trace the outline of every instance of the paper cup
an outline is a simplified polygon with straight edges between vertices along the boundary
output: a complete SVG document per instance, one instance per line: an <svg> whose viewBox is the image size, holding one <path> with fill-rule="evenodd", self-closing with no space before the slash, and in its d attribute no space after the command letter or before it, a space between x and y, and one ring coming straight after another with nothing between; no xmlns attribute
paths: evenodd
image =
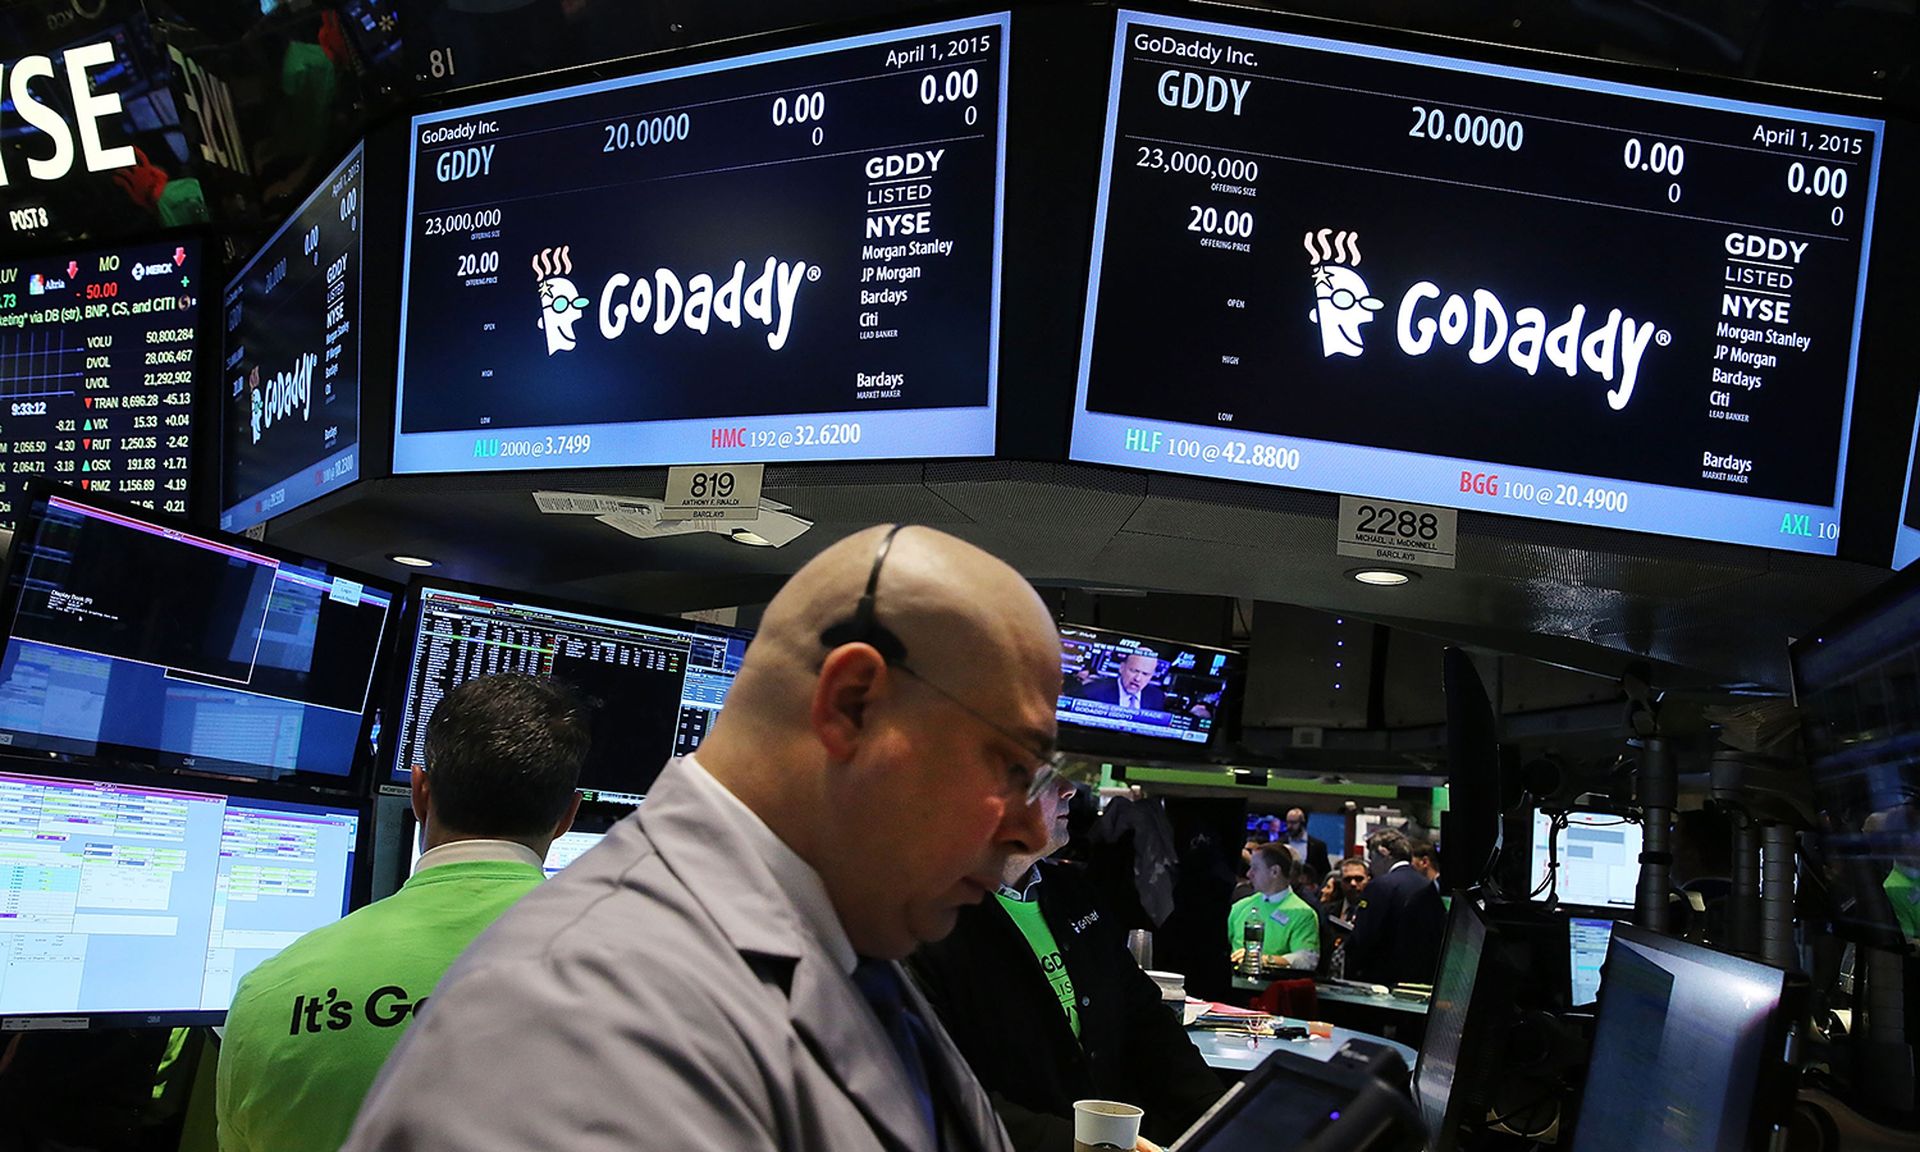
<svg viewBox="0 0 1920 1152"><path fill-rule="evenodd" d="M1137 1146L1143 1110L1136 1106L1122 1102L1102 1100L1081 1100L1073 1103L1074 1125L1074 1152L1131 1152Z"/></svg>

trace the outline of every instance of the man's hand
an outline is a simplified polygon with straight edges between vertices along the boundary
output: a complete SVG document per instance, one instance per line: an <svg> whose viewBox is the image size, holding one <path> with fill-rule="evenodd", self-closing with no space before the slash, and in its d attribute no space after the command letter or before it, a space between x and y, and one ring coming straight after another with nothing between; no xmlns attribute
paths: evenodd
<svg viewBox="0 0 1920 1152"><path fill-rule="evenodd" d="M1135 1146L1135 1152L1164 1152L1160 1147L1143 1137L1139 1137Z"/></svg>
<svg viewBox="0 0 1920 1152"><path fill-rule="evenodd" d="M1230 959L1232 963L1237 964L1243 959L1245 952L1244 947L1234 949L1231 954Z"/></svg>

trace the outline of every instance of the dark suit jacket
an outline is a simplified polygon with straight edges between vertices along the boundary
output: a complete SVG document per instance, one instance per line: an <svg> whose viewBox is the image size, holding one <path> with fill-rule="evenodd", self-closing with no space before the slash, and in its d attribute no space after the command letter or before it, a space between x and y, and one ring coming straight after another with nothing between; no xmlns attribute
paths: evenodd
<svg viewBox="0 0 1920 1152"><path fill-rule="evenodd" d="M1023 935L993 897L961 910L956 930L939 943L922 947L907 964L988 1094L1019 1152L1072 1152L1072 1101L1092 1097L1134 1102L1146 1111L1141 1134L1163 1146L1171 1143L1223 1094L1223 1086L1187 1037L1179 1019L1162 1002L1156 985L1139 968L1126 948L1124 927L1093 906L1091 890L1070 866L1046 862L1039 891L1042 914L1058 944L1077 996L1082 1035L1076 1041L1057 997Z"/></svg>
<svg viewBox="0 0 1920 1152"><path fill-rule="evenodd" d="M1396 868L1369 883L1360 901L1353 934L1346 946L1346 970L1348 977L1392 986L1401 983L1431 983L1437 966L1446 918L1445 908L1434 885L1410 866Z"/></svg>
<svg viewBox="0 0 1920 1152"><path fill-rule="evenodd" d="M1322 839L1309 835L1307 839L1307 850L1306 859L1296 862L1306 866L1313 870L1318 880L1323 882L1331 867L1331 862L1327 846ZM1291 846L1291 842L1283 837L1282 842Z"/></svg>
<svg viewBox="0 0 1920 1152"><path fill-rule="evenodd" d="M1120 687L1117 677L1102 677L1091 682L1083 693L1082 698L1099 702L1118 705L1121 699ZM1164 690L1158 685L1148 684L1140 691L1140 706L1142 710L1155 711L1164 711Z"/></svg>

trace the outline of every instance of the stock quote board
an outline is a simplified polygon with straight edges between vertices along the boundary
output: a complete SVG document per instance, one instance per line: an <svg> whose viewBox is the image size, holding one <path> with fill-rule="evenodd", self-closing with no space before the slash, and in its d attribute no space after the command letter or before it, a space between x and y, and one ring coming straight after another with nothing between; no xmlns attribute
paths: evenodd
<svg viewBox="0 0 1920 1152"><path fill-rule="evenodd" d="M363 146L356 146L226 287L224 309L220 525L223 530L239 531L350 483L358 477L361 363L362 217L365 191Z"/></svg>
<svg viewBox="0 0 1920 1152"><path fill-rule="evenodd" d="M29 478L44 477L88 491L116 496L148 509L184 515L188 508L199 284L199 248L194 240L169 240L0 263L0 525L12 529L16 504Z"/></svg>
<svg viewBox="0 0 1920 1152"><path fill-rule="evenodd" d="M1870 119L1250 28L1120 13L1071 454L1076 459L1831 555L1835 549L1883 123Z"/></svg>
<svg viewBox="0 0 1920 1152"><path fill-rule="evenodd" d="M723 462L971 456L993 452L1008 17L1003 14L819 43L492 102L413 118L394 469L396 473Z"/></svg>

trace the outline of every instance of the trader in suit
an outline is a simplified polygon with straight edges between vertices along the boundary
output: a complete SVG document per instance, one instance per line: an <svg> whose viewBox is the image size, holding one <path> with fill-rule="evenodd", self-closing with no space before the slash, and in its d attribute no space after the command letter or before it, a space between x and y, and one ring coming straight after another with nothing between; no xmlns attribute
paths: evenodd
<svg viewBox="0 0 1920 1152"><path fill-rule="evenodd" d="M897 960L951 930L960 911L997 890L1008 857L1042 851L1049 833L1035 800L1058 782L1053 749L1060 643L1044 602L1014 570L970 545L927 528L871 528L832 545L795 574L768 606L721 714L698 754L669 762L644 805L590 852L511 910L454 965L374 1086L346 1149L424 1152L600 1148L798 1150L808 1152L1002 1152L1009 1146L987 1096Z"/></svg>
<svg viewBox="0 0 1920 1152"><path fill-rule="evenodd" d="M1308 813L1300 807L1293 807L1286 813L1284 842L1288 845L1297 864L1304 866L1312 875L1314 884L1325 880L1331 868L1329 853L1325 841L1308 833Z"/></svg>
<svg viewBox="0 0 1920 1152"><path fill-rule="evenodd" d="M1159 670L1159 660L1154 653L1138 649L1128 654L1121 662L1114 677L1097 679L1088 686L1084 694L1085 699L1116 705L1134 710L1164 711L1164 689L1150 682Z"/></svg>
<svg viewBox="0 0 1920 1152"><path fill-rule="evenodd" d="M1142 971L1126 947L1126 925L1098 905L1091 887L1074 866L1029 856L1012 857L996 897L963 911L953 934L916 952L909 966L993 1102L1017 1152L1071 1152L1074 1142L1072 1106L1077 1099L1098 1098L1128 1102L1143 1108L1141 1152L1172 1142L1218 1100L1224 1088L1186 1035L1179 1016L1166 1007L1156 984ZM1048 853L1065 846L1068 786L1042 798L1043 811L1055 815Z"/></svg>
<svg viewBox="0 0 1920 1152"><path fill-rule="evenodd" d="M1353 933L1345 948L1347 976L1387 985L1431 982L1439 958L1446 914L1436 886L1411 866L1411 841L1398 829L1380 829L1367 838L1367 862L1374 876L1360 897Z"/></svg>

